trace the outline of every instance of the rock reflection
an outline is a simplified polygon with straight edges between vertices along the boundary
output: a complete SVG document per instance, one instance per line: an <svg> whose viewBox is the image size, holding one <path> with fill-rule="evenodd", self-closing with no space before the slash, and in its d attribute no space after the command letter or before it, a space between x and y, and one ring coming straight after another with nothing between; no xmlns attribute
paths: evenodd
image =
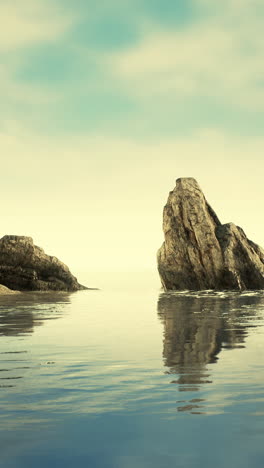
<svg viewBox="0 0 264 468"><path fill-rule="evenodd" d="M47 320L51 320L58 319L61 315L66 304L70 302L70 293L33 293L25 293L15 297L11 296L1 297L0 302L0 336L15 336L19 335L32 334L34 330L34 327L42 325Z"/></svg>
<svg viewBox="0 0 264 468"><path fill-rule="evenodd" d="M179 391L196 391L203 384L212 382L206 365L217 362L218 355L222 348L231 348L243 347L248 332L248 328L254 326L250 321L254 315L256 306L264 302L264 296L260 293L224 293L203 292L199 293L164 293L160 295L158 302L158 314L164 326L164 345L163 350L164 364L168 368L167 373L178 376L171 382L179 384Z"/></svg>
<svg viewBox="0 0 264 468"><path fill-rule="evenodd" d="M35 327L41 325L47 320L52 320L60 318L65 311L65 307L70 301L70 293L32 293L30 292L21 294L17 296L8 296L0 298L0 389L12 388L16 386L19 380L23 378L27 369L30 369L36 365L29 357L28 350L23 349L17 349L18 342L14 337L21 337L33 334Z"/></svg>

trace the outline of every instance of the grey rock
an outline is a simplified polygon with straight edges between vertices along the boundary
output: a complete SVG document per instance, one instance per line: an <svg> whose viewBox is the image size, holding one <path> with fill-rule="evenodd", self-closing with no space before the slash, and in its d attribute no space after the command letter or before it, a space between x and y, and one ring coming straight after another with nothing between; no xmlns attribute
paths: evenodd
<svg viewBox="0 0 264 468"><path fill-rule="evenodd" d="M48 256L40 247L35 246L31 237L7 235L0 239L0 284L1 284L13 290L50 291L48 290L61 291L76 291L82 289L89 289L84 286L80 285L75 277L71 273L68 267L54 256Z"/></svg>
<svg viewBox="0 0 264 468"><path fill-rule="evenodd" d="M238 290L249 289L264 289L264 253L263 249L247 238L243 230L232 223L221 224L216 214L206 200L196 180L192 178L182 178L176 180L176 187L169 195L167 203L164 208L163 219L163 228L165 240L157 255L158 269L164 290L175 290L234 289Z"/></svg>

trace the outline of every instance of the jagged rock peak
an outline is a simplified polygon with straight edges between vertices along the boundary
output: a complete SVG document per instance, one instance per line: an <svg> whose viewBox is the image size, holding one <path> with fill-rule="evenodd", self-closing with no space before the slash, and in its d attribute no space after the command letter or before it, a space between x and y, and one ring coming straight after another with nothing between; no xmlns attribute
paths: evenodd
<svg viewBox="0 0 264 468"><path fill-rule="evenodd" d="M28 236L12 235L5 235L0 239L0 243L2 241L11 241L22 242L29 243L33 245L33 238Z"/></svg>
<svg viewBox="0 0 264 468"><path fill-rule="evenodd" d="M58 259L56 257L47 255L42 249L34 244L32 238L26 236L6 235L0 239L0 284L1 284L13 290L35 290L46 291L50 290L71 291L75 291L87 288L79 284L77 280L71 273L68 267Z"/></svg>
<svg viewBox="0 0 264 468"><path fill-rule="evenodd" d="M165 241L158 252L158 268L162 283L165 290L178 290L191 289L195 290L212 289L264 289L264 252L260 247L248 239L241 228L232 223L221 224L216 214L206 200L203 193L196 180L192 178L179 178L176 182L176 187L169 194L168 200L163 213L163 228Z"/></svg>

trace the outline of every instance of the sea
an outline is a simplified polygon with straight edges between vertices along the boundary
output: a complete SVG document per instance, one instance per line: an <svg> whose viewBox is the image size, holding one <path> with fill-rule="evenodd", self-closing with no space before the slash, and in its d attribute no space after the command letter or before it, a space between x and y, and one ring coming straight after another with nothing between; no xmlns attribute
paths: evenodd
<svg viewBox="0 0 264 468"><path fill-rule="evenodd" d="M38 293L30 292L0 297L0 466L4 468L204 468L264 468L264 291L202 291L162 292L157 272L149 272L80 274L78 279L87 286L100 288L72 293Z"/></svg>

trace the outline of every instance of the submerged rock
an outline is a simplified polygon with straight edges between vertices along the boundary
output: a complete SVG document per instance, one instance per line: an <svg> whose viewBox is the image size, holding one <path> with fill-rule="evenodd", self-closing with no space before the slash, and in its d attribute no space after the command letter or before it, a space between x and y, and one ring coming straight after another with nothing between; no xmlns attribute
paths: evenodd
<svg viewBox="0 0 264 468"><path fill-rule="evenodd" d="M34 245L31 237L7 235L0 239L0 284L1 284L13 290L29 290L46 291L50 290L59 291L75 291L87 288L79 284L77 280L71 273L68 267L54 256L49 256L39 247Z"/></svg>
<svg viewBox="0 0 264 468"><path fill-rule="evenodd" d="M163 226L165 241L157 254L158 269L164 290L179 290L190 289L194 290L213 289L264 289L264 251L257 245L248 239L242 229L232 223L222 225L217 216L206 200L196 180L192 178L181 178L176 181L176 187L169 195L167 203L164 208L163 219Z"/></svg>

